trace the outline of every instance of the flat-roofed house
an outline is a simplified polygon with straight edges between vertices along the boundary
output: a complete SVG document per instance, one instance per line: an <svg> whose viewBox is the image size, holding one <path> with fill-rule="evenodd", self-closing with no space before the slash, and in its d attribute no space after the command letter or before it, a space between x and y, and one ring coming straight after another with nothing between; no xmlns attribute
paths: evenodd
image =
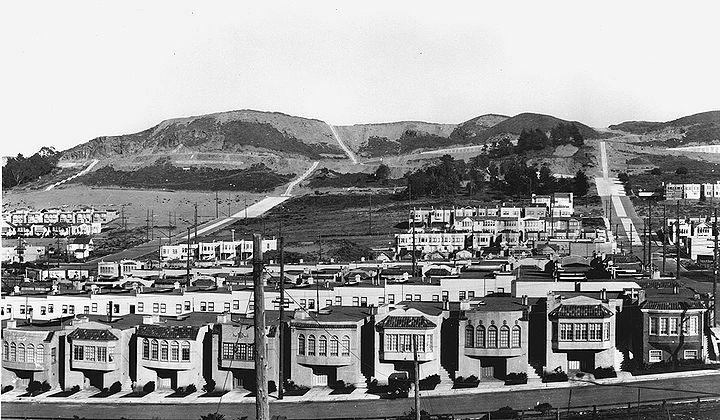
<svg viewBox="0 0 720 420"><path fill-rule="evenodd" d="M529 319L528 315L530 308L526 298L498 297L489 296L460 302L460 319L458 325L458 337L461 337L458 349L458 368L456 375L466 377L475 376L481 380L504 379L508 373L532 373L528 368L528 353L529 345L528 336Z"/></svg>
<svg viewBox="0 0 720 420"><path fill-rule="evenodd" d="M64 356L64 386L68 388L77 385L82 388L95 387L101 390L110 387L116 382L120 382L123 389L129 390L132 384L132 375L135 371L136 356L134 335L137 326L143 318L136 315L126 315L122 317L77 315L72 321L70 325L64 328L65 349Z"/></svg>
<svg viewBox="0 0 720 420"><path fill-rule="evenodd" d="M47 382L53 387L60 385L60 359L62 352L62 341L60 337L62 328L58 323L29 323L25 319L21 324L18 320L13 319L3 322L2 335L3 346L2 363L2 385L12 385L17 389L26 387L32 381Z"/></svg>
<svg viewBox="0 0 720 420"><path fill-rule="evenodd" d="M346 385L352 384L357 387L365 387L367 379L371 376L374 356L372 344L373 337L370 308L363 307L329 306L314 314L303 310L296 310L293 318L290 322L291 335L290 354L290 366L292 379L296 384L306 386L332 386L341 381Z"/></svg>
<svg viewBox="0 0 720 420"><path fill-rule="evenodd" d="M449 312L443 310L444 302L414 302L402 302L397 305L386 305L379 307L375 322L375 340L374 344L376 351L373 376L381 383L387 383L390 376L395 373L403 374L410 378L414 378L414 352L417 351L417 359L419 363L419 373L420 379L436 374L440 375L441 380L448 378L448 373L441 364L441 329L443 325L443 321L449 317Z"/></svg>

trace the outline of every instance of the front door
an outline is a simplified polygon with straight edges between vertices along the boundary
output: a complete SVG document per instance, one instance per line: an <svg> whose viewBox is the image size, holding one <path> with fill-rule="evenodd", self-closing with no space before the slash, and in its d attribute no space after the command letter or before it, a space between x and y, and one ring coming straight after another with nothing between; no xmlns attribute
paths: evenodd
<svg viewBox="0 0 720 420"><path fill-rule="evenodd" d="M313 372L313 386L327 386L328 384L328 375L327 373L319 372Z"/></svg>
<svg viewBox="0 0 720 420"><path fill-rule="evenodd" d="M480 377L481 379L486 378L493 378L494 376L494 366L481 366L480 371Z"/></svg>

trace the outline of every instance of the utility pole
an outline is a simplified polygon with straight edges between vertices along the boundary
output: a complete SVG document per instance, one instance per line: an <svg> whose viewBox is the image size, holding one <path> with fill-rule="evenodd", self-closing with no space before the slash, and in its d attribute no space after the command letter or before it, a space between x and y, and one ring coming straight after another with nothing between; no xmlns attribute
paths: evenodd
<svg viewBox="0 0 720 420"><path fill-rule="evenodd" d="M652 250L651 252L652 246L652 197L648 197L648 203L647 236L648 258L648 266L650 269L651 276L652 274Z"/></svg>
<svg viewBox="0 0 720 420"><path fill-rule="evenodd" d="M284 336L284 307L285 303L284 290L284 239L282 235L282 224L280 228L279 247L280 279L280 295L279 318L279 347L280 351L278 353L279 358L278 373L279 379L277 388L278 390L278 400L282 400L284 392L283 354Z"/></svg>
<svg viewBox="0 0 720 420"><path fill-rule="evenodd" d="M369 218L369 227L368 234L371 235L372 235L372 195L369 195L369 210L368 214Z"/></svg>
<svg viewBox="0 0 720 420"><path fill-rule="evenodd" d="M416 266L416 257L415 228L415 222L414 220L415 216L415 212L413 208L411 211L412 205L411 190L411 186L412 185L408 184L408 202L409 220L411 224L412 240L412 251L411 255L412 261L412 276L415 276Z"/></svg>
<svg viewBox="0 0 720 420"><path fill-rule="evenodd" d="M127 232L126 231L126 225L124 209L125 205L121 206L121 225L123 229L123 233Z"/></svg>
<svg viewBox="0 0 720 420"><path fill-rule="evenodd" d="M719 235L717 223L717 208L715 208L714 211L713 229L714 241L714 266L713 289L713 322L714 326L719 326L718 317L720 311L718 305L718 299L717 290L719 270L718 257L718 235Z"/></svg>
<svg viewBox="0 0 720 420"><path fill-rule="evenodd" d="M149 241L149 210L146 210L146 241Z"/></svg>
<svg viewBox="0 0 720 420"><path fill-rule="evenodd" d="M191 228L187 226L187 243L186 264L186 286L190 286L190 251L191 253L190 244L190 234Z"/></svg>
<svg viewBox="0 0 720 420"><path fill-rule="evenodd" d="M663 226L662 230L663 238L663 247L662 266L663 274L666 270L666 253L667 233L668 229L667 228L666 205L664 204L663 204Z"/></svg>
<svg viewBox="0 0 720 420"><path fill-rule="evenodd" d="M219 218L219 203L218 192L216 189L215 194L215 205L216 215L216 219Z"/></svg>
<svg viewBox="0 0 720 420"><path fill-rule="evenodd" d="M417 351L417 334L413 334L413 351L414 373L414 386L415 390L414 394L415 420L420 420L419 390L419 367Z"/></svg>
<svg viewBox="0 0 720 420"><path fill-rule="evenodd" d="M679 280L680 268L680 200L677 200L676 209L676 267L676 280Z"/></svg>
<svg viewBox="0 0 720 420"><path fill-rule="evenodd" d="M641 238L642 250L642 255L643 265L647 268L649 261L646 260L646 246L645 239L647 236L647 219L643 219L643 237Z"/></svg>
<svg viewBox="0 0 720 420"><path fill-rule="evenodd" d="M151 209L150 218L150 232L151 240L154 240L154 209Z"/></svg>
<svg viewBox="0 0 720 420"><path fill-rule="evenodd" d="M231 193L232 192L228 191L228 217L232 216L231 215Z"/></svg>
<svg viewBox="0 0 720 420"><path fill-rule="evenodd" d="M248 218L247 199L248 198L244 198L244 218L246 219Z"/></svg>
<svg viewBox="0 0 720 420"><path fill-rule="evenodd" d="M197 242L197 231L198 219L198 215L197 208L198 206L197 201L194 205L194 242Z"/></svg>
<svg viewBox="0 0 720 420"><path fill-rule="evenodd" d="M256 420L269 420L269 411L266 372L267 367L266 358L266 341L265 322L264 299L264 291L262 278L263 266L262 237L258 234L253 234L253 271L254 293L254 340L255 362L256 388Z"/></svg>
<svg viewBox="0 0 720 420"><path fill-rule="evenodd" d="M170 245L172 241L172 235L173 227L171 215L171 212L168 212L168 245Z"/></svg>

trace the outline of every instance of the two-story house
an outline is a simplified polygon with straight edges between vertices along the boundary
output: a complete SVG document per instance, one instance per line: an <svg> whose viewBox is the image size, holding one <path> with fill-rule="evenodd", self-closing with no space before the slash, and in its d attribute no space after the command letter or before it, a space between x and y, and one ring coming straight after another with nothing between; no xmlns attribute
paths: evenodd
<svg viewBox="0 0 720 420"><path fill-rule="evenodd" d="M291 379L298 385L311 386L324 386L333 385L341 381L346 385L351 384L357 387L364 387L367 379L372 375L371 369L373 365L372 328L370 307L329 306L314 314L303 310L296 310L293 318L290 322L291 337L290 354Z"/></svg>
<svg viewBox="0 0 720 420"><path fill-rule="evenodd" d="M32 323L11 319L3 322L2 375L2 385L12 385L16 388L24 388L32 381L47 382L53 387L60 385L60 359L62 352L63 340L61 336L62 328L59 323Z"/></svg>
<svg viewBox="0 0 720 420"><path fill-rule="evenodd" d="M460 320L458 326L458 337L462 337L458 350L458 368L456 375L466 377L475 376L481 379L504 379L508 373L528 373L528 351L529 345L528 336L529 306L526 298L498 297L489 296L463 301L460 305Z"/></svg>

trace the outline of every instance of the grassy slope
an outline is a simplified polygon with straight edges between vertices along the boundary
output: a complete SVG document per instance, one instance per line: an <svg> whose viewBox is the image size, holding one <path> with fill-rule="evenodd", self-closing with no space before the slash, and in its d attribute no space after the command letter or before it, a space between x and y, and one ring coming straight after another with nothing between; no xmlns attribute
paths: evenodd
<svg viewBox="0 0 720 420"><path fill-rule="evenodd" d="M390 141L396 141L408 130L435 135L441 137L448 137L456 126L453 124L443 124L414 121L404 121L402 122L396 122L372 124L361 124L349 126L339 126L335 127L345 144L353 150L357 152L363 145L367 144L369 138L374 137L385 138Z"/></svg>

